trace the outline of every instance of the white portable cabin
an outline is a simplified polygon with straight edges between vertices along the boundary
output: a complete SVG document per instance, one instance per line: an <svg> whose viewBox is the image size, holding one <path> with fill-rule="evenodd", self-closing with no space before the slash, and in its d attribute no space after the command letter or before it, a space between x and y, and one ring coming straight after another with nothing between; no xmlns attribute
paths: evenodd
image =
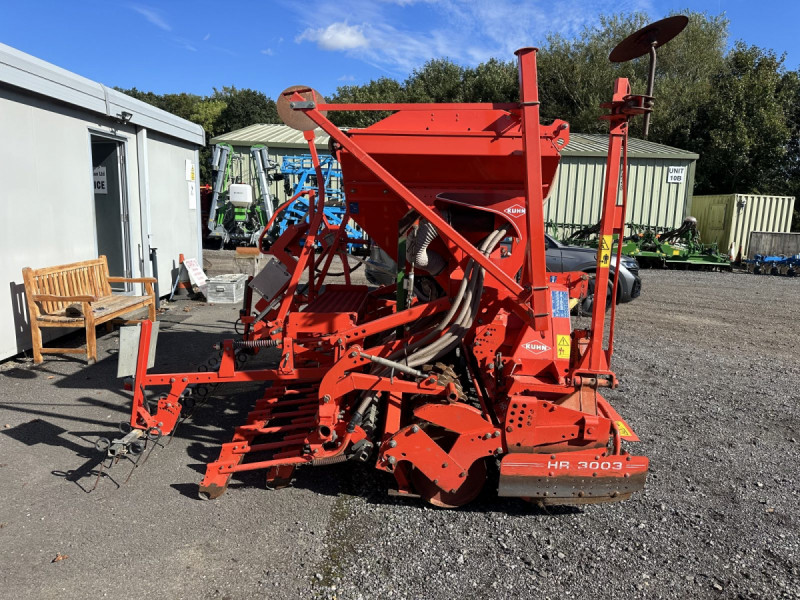
<svg viewBox="0 0 800 600"><path fill-rule="evenodd" d="M206 137L202 127L0 43L0 249L0 281L5 291L0 293L0 361L32 347L21 271L24 267L41 268L107 256L111 276L157 276L160 296L168 295L181 255L202 259L198 158ZM156 249L158 272L153 274L150 249ZM139 285L128 285L122 293L142 293Z"/></svg>

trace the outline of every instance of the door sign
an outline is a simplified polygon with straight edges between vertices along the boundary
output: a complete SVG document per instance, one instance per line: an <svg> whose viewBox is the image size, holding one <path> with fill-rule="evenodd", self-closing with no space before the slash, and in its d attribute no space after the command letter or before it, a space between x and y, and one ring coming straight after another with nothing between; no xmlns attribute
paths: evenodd
<svg viewBox="0 0 800 600"><path fill-rule="evenodd" d="M101 165L94 168L93 172L94 190L94 194L108 194L107 182L107 178L106 167Z"/></svg>

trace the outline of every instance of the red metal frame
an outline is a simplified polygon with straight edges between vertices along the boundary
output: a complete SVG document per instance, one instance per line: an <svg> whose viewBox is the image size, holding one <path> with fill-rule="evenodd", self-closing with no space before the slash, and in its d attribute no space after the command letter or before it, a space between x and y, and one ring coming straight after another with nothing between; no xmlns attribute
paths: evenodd
<svg viewBox="0 0 800 600"><path fill-rule="evenodd" d="M543 206L557 167L560 150L569 142L566 122L540 125L535 48L518 50L521 102L510 104L392 104L344 105L317 103L313 89L291 89L282 101L327 132L338 147L348 205L347 219L353 218L391 255L401 221L413 228L429 222L436 231L429 248L443 259L447 267L430 275L444 296L429 302L398 306L392 286L371 291L367 287L324 285L332 261L339 255L349 285L345 228L333 226L323 217L324 192L309 195L309 221L290 227L268 250L292 273L273 306L263 299L244 312L245 341L224 341L218 372L153 375L146 372L150 325L142 326L131 425L170 433L178 420L181 399L188 386L239 381L270 381L264 395L215 462L209 464L200 490L214 498L224 491L233 473L263 468L274 485L287 482L295 465L369 459L373 445L378 446L376 467L394 474L400 494L420 494L433 503L451 507L469 501L480 488L485 458L502 456L500 494L529 496L547 503L614 501L644 486L648 460L622 451L621 442L639 439L599 392L617 384L610 366L616 309L606 316L606 294L596 293L590 328L573 331L567 304L587 294L587 277L580 273L546 273ZM600 237L610 243L598 250L595 289L604 291L608 286L611 236L622 233L625 210L627 123L630 116L646 112L644 98L631 95L627 80L618 79L609 108L610 133ZM387 110L395 113L369 128L342 132L324 116L330 110ZM280 346L281 357L275 369L237 370L236 347ZM442 346L435 360L419 367L409 366L409 352ZM439 362L455 346L462 349L464 371L460 373ZM144 400L145 388L169 386L151 415ZM465 285L476 292L455 316L446 311ZM504 229L502 246L482 252L478 248L489 234ZM304 132L315 166L320 170L312 131ZM421 325L446 315L451 320L436 327ZM470 400L461 386L469 382L476 399ZM460 319L471 313L476 317L465 325ZM610 345L602 347L606 326ZM622 204L616 204L621 180Z"/></svg>

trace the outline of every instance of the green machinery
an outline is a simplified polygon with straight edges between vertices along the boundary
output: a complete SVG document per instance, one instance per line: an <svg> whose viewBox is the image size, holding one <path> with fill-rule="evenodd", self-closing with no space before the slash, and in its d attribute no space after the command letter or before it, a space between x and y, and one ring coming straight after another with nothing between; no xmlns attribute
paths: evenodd
<svg viewBox="0 0 800 600"><path fill-rule="evenodd" d="M277 164L269 159L267 147L261 145L250 147L250 174L253 175L260 194L260 200L255 202L252 185L243 182L243 161L247 159L235 154L232 146L222 143L215 146L211 163L214 174L213 194L207 224L209 231L208 240L219 240L220 247L239 245L255 246L264 228L274 212L273 202L269 192L268 180L277 178L268 172L277 169ZM238 174L234 175L235 165L238 165Z"/></svg>
<svg viewBox="0 0 800 600"><path fill-rule="evenodd" d="M690 216L685 218L680 227L660 232L653 228L632 224L627 224L631 234L623 240L622 254L636 258L640 265L665 268L679 266L709 268L731 269L729 257L720 253L716 244L702 244L696 218ZM596 247L598 243L597 232L597 225L580 229L564 239L564 243L569 244Z"/></svg>

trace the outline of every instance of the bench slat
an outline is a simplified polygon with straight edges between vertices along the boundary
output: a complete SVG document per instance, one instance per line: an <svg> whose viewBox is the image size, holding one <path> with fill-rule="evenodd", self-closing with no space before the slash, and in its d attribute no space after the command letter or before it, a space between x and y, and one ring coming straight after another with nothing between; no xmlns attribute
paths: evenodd
<svg viewBox="0 0 800 600"><path fill-rule="evenodd" d="M104 295L112 295L112 289L108 278L110 275L108 268L107 262L107 258L104 256L101 257L102 263L100 267L102 270L102 274L101 279L104 284Z"/></svg>
<svg viewBox="0 0 800 600"><path fill-rule="evenodd" d="M110 296L101 298L91 304L95 320L100 320L119 311L129 310L138 305L146 302L151 299L149 296ZM77 317L66 316L66 307L54 313L40 316L38 321L50 323L82 323L84 320L83 316Z"/></svg>
<svg viewBox="0 0 800 600"><path fill-rule="evenodd" d="M66 273L68 284L68 288L70 295L76 295L78 287L75 276L75 270L70 270Z"/></svg>
<svg viewBox="0 0 800 600"><path fill-rule="evenodd" d="M88 276L88 270L86 267L82 267L79 272L80 276L82 289L87 290L87 292L91 290L90 282Z"/></svg>
<svg viewBox="0 0 800 600"><path fill-rule="evenodd" d="M33 269L34 276L39 276L54 273L73 268L90 268L96 265L102 265L102 260L98 258L69 264L47 267L39 269Z"/></svg>
<svg viewBox="0 0 800 600"><path fill-rule="evenodd" d="M50 284L50 274L45 274L42 278L42 289L43 293L52 295L56 293L52 288ZM43 304L43 308L47 313L52 311L52 302L47 302Z"/></svg>

